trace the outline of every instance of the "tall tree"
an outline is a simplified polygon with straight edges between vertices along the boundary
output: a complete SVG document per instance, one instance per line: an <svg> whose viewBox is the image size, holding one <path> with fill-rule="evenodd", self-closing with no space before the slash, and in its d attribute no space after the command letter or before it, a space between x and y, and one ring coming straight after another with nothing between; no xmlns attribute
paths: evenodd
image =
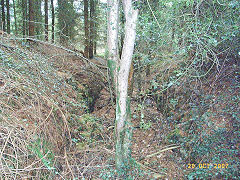
<svg viewBox="0 0 240 180"><path fill-rule="evenodd" d="M58 0L58 19L59 23L58 24L60 32L60 42L61 44L65 44L67 40L66 35L66 22L64 18L67 15L65 9L66 11L66 1L62 0Z"/></svg>
<svg viewBox="0 0 240 180"><path fill-rule="evenodd" d="M115 76L116 98L116 125L115 129L116 133L116 167L120 172L124 171L123 167L129 164L131 153L130 149L131 141L130 113L130 104L128 98L127 99L128 93L127 94L128 86L128 80L132 59L136 34L136 26L138 14L138 10L133 8L132 0L122 0L123 4L123 8L126 20L125 27L125 32L124 43L121 58L119 61L118 50L118 45L119 7L119 2L116 0L108 0L108 7L109 11L108 18L108 39L109 61L116 61L116 67L111 69L112 73L115 72Z"/></svg>
<svg viewBox="0 0 240 180"><path fill-rule="evenodd" d="M45 0L44 3L45 18L45 40L48 41L48 0Z"/></svg>
<svg viewBox="0 0 240 180"><path fill-rule="evenodd" d="M7 16L7 33L10 34L10 7L9 0L6 0Z"/></svg>
<svg viewBox="0 0 240 180"><path fill-rule="evenodd" d="M94 23L93 28L93 43L94 55L96 55L97 45L97 38L98 36L97 31L98 33L97 29L98 27L97 23L98 17L97 11L98 5L98 1L95 0L94 3L95 3L94 5L93 16L92 14Z"/></svg>
<svg viewBox="0 0 240 180"><path fill-rule="evenodd" d="M34 30L34 5L33 7L34 3L34 0L29 0L29 36L32 37L35 35Z"/></svg>
<svg viewBox="0 0 240 180"><path fill-rule="evenodd" d="M53 0L51 0L51 6L52 20L52 43L54 43L54 40L55 36L54 38L55 24L55 16L54 5Z"/></svg>
<svg viewBox="0 0 240 180"><path fill-rule="evenodd" d="M1 4L2 18L2 29L5 33L6 31L6 26L5 13L5 5L4 0L1 0Z"/></svg>
<svg viewBox="0 0 240 180"><path fill-rule="evenodd" d="M27 0L22 0L22 30L23 36L24 38L27 34Z"/></svg>
<svg viewBox="0 0 240 180"><path fill-rule="evenodd" d="M117 66L118 70L117 73L116 96L117 94L116 121L116 135L117 139L116 144L116 165L119 170L122 164L129 163L124 161L130 159L131 153L130 149L131 141L130 113L130 100L127 100L128 82L129 73L132 61L133 52L134 50L134 46L136 35L136 27L138 14L138 10L133 8L132 0L123 0L123 8L126 20L125 27L125 34L123 48L122 52L121 59Z"/></svg>
<svg viewBox="0 0 240 180"><path fill-rule="evenodd" d="M89 24L88 15L89 11L88 4L88 0L84 0L84 22L85 38L85 43L84 56L87 58L89 58Z"/></svg>
<svg viewBox="0 0 240 180"><path fill-rule="evenodd" d="M34 14L35 30L35 34L38 39L43 39L42 37L43 31L44 29L42 24L43 22L42 6L42 1L40 0L36 0L34 4Z"/></svg>
<svg viewBox="0 0 240 180"><path fill-rule="evenodd" d="M17 20L16 9L16 7L15 0L13 0L13 4L14 16L14 21L15 29L15 33L18 34Z"/></svg>
<svg viewBox="0 0 240 180"><path fill-rule="evenodd" d="M95 26L94 28L95 20L95 4L94 0L90 0L90 29L89 44L89 58L93 58L94 48L94 40L95 34L94 36L95 30Z"/></svg>

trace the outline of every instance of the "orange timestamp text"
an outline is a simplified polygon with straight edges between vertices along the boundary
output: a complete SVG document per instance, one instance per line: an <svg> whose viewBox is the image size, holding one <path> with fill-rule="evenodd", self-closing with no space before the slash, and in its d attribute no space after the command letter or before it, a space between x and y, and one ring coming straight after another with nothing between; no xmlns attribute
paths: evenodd
<svg viewBox="0 0 240 180"><path fill-rule="evenodd" d="M211 167L212 169L212 167L216 169L219 169L228 168L229 164L227 163L222 164L218 163L220 164L216 163L213 164L209 163L198 163L200 164L189 163L188 165L188 169L192 169L197 168L202 169L206 169Z"/></svg>

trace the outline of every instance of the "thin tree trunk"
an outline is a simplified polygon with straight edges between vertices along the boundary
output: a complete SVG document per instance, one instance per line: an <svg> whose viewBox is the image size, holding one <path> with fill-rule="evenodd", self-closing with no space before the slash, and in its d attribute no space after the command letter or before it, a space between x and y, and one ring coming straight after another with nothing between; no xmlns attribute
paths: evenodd
<svg viewBox="0 0 240 180"><path fill-rule="evenodd" d="M9 0L6 0L7 16L7 33L10 34L10 9Z"/></svg>
<svg viewBox="0 0 240 180"><path fill-rule="evenodd" d="M5 9L4 0L1 0L1 4L2 16L2 28L5 33L6 31L6 26L5 13Z"/></svg>
<svg viewBox="0 0 240 180"><path fill-rule="evenodd" d="M17 20L16 11L16 7L15 0L13 0L13 4L14 14L14 19L15 29L15 33L18 34Z"/></svg>
<svg viewBox="0 0 240 180"><path fill-rule="evenodd" d="M116 121L116 168L119 170L123 170L122 166L128 166L131 155L131 141L132 133L130 125L130 100L127 100L128 92L127 94L128 88L128 80L132 59L136 34L136 26L138 14L138 10L134 9L132 5L132 0L123 0L123 8L126 20L125 27L125 32L124 43L122 52L121 59L117 67L118 70L117 75L117 85L116 87L117 93Z"/></svg>
<svg viewBox="0 0 240 180"><path fill-rule="evenodd" d="M130 67L130 70L128 80L128 95L130 99L131 99L133 91L133 87L135 76L134 78L135 74L134 69L134 65L133 60Z"/></svg>
<svg viewBox="0 0 240 180"><path fill-rule="evenodd" d="M37 38L42 40L43 39L42 37L43 31L42 33L43 29L42 23L43 23L41 7L41 2L40 0L36 0L34 4L34 16L35 28L34 26L35 31L35 35Z"/></svg>
<svg viewBox="0 0 240 180"><path fill-rule="evenodd" d="M26 21L26 16L27 12L26 14L27 5L26 0L22 0L22 11L23 19L22 24L23 22L22 27L23 38L24 37L25 37L27 33L26 34L27 31L26 26L27 28Z"/></svg>
<svg viewBox="0 0 240 180"><path fill-rule="evenodd" d="M52 43L54 43L54 39L55 39L54 35L55 27L55 18L54 5L53 0L51 0L51 6L52 10L51 8L52 12Z"/></svg>
<svg viewBox="0 0 240 180"><path fill-rule="evenodd" d="M137 83L138 91L141 92L142 88L142 66L140 56L138 56L137 59L138 59L137 66L137 81L136 79Z"/></svg>
<svg viewBox="0 0 240 180"><path fill-rule="evenodd" d="M107 56L108 62L108 66L110 73L111 80L113 87L115 93L116 89L116 87L115 89L117 83L116 78L117 71L117 67L116 67L119 60L118 47L118 38L119 20L119 0L108 0L108 5L107 3L108 11L108 37L107 41L108 47L108 58Z"/></svg>
<svg viewBox="0 0 240 180"><path fill-rule="evenodd" d="M34 0L29 0L29 36L32 37L34 36L34 12L33 5L34 1L33 3Z"/></svg>
<svg viewBox="0 0 240 180"><path fill-rule="evenodd" d="M59 28L60 33L59 34L60 38L60 42L61 44L65 44L66 40L65 35L63 32L66 27L65 28L65 23L63 19L63 18L60 17L64 16L64 2L65 1L61 0L56 1L58 2L58 19L57 17L59 26L60 30Z"/></svg>
<svg viewBox="0 0 240 180"><path fill-rule="evenodd" d="M84 19L85 35L85 43L84 56L87 58L89 58L89 29L88 14L88 0L84 0Z"/></svg>
<svg viewBox="0 0 240 180"><path fill-rule="evenodd" d="M0 11L0 30L2 30L2 8Z"/></svg>
<svg viewBox="0 0 240 180"><path fill-rule="evenodd" d="M93 54L94 42L94 36L95 38L94 33L95 33L94 28L94 18L95 18L94 16L95 12L94 14L95 8L95 4L94 0L90 0L90 34L89 38L90 36L89 47L89 58L93 58Z"/></svg>
<svg viewBox="0 0 240 180"><path fill-rule="evenodd" d="M95 0L94 11L93 13L94 21L93 29L94 27L93 31L94 33L93 40L94 38L93 42L94 46L93 44L94 54L95 56L97 53L97 27L98 29L97 22L97 13L98 1Z"/></svg>
<svg viewBox="0 0 240 180"><path fill-rule="evenodd" d="M48 41L48 0L45 0L44 3L45 18L45 40Z"/></svg>
<svg viewBox="0 0 240 180"><path fill-rule="evenodd" d="M94 42L94 55L98 54L97 53L97 41L95 37Z"/></svg>

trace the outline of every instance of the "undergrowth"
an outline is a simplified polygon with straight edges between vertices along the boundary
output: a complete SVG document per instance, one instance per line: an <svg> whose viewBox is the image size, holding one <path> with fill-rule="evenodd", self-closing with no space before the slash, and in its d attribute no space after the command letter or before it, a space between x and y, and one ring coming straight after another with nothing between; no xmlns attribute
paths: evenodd
<svg viewBox="0 0 240 180"><path fill-rule="evenodd" d="M57 70L46 57L38 53L30 51L28 48L16 45L10 49L5 47L0 47L0 129L1 135L0 139L1 155L1 169L0 171L1 177L20 179L28 177L33 177L38 179L42 178L47 179L60 176L59 172L64 170L58 166L60 159L56 157L62 155L67 148L71 148L71 139L70 114L81 115L85 112L86 106L85 102L77 97L77 94L70 85L65 82L65 80L57 75Z"/></svg>
<svg viewBox="0 0 240 180"><path fill-rule="evenodd" d="M238 103L240 99L238 92L239 88L239 83L236 79L232 85L226 89L220 91L218 96L216 93L206 94L208 93L202 94L198 97L198 100L190 101L190 109L187 119L183 117L177 121L172 121L172 127L176 127L166 136L167 142L179 144L183 147L178 152L184 162L186 170L185 173L187 179L204 179L215 178L234 179L238 179L239 175L239 168L238 151L239 137L240 111ZM176 116L172 116L172 120L177 117Z"/></svg>

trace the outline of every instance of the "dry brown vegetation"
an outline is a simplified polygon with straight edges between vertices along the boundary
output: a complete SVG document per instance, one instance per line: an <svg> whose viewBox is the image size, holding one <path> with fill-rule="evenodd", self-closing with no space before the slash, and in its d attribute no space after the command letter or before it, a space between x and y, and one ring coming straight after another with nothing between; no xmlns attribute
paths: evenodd
<svg viewBox="0 0 240 180"><path fill-rule="evenodd" d="M84 59L79 58L75 54L54 46L37 42L32 42L28 44L23 41L19 41L2 36L1 39L1 72L0 77L1 87L0 96L1 112L0 116L1 122L1 153L0 155L1 161L0 169L1 177L18 179L45 178L47 179L52 177L57 178L79 177L84 177L88 170L97 165L100 167L103 166L109 153L102 148L90 147L92 148L85 148L78 150L77 146L72 141L81 123L79 117L84 114L87 109L87 105L82 99L86 94L85 88L89 89L98 81L102 80L100 76L93 78L96 74L91 74L91 68L86 69L84 65ZM77 83L68 84L66 81L74 76L79 78ZM90 128L85 123L84 128ZM104 123L100 125L104 128Z"/></svg>

